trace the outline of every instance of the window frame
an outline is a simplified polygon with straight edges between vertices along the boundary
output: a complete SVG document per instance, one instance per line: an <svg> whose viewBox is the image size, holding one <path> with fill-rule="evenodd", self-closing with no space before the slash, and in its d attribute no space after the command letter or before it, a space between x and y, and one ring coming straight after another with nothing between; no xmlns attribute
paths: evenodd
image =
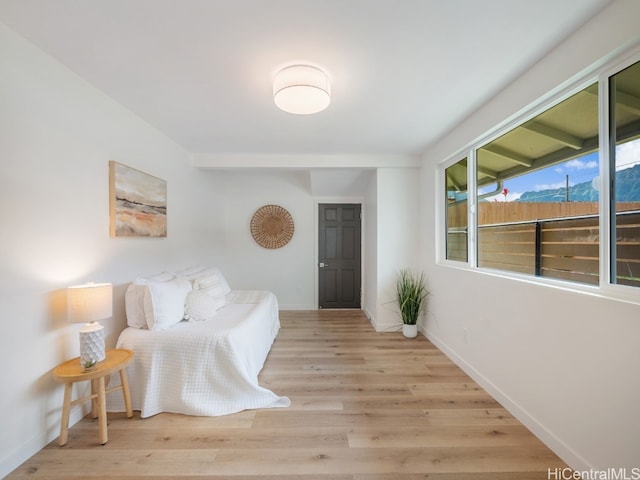
<svg viewBox="0 0 640 480"><path fill-rule="evenodd" d="M612 263L618 260L613 256L613 249L616 245L616 230L613 226L616 221L616 204L612 187L615 176L615 151L616 147L613 129L611 127L610 80L616 74L640 61L640 49L636 48L633 52L618 58L601 71L599 78L599 90L601 106L601 111L607 114L600 117L601 141L600 147L602 159L601 170L601 210L600 225L601 247L601 276L600 289L607 295L640 304L640 287L626 285L614 283Z"/></svg>
<svg viewBox="0 0 640 480"><path fill-rule="evenodd" d="M617 57L605 64L596 65L579 77L557 87L487 131L436 166L437 176L436 192L437 223L439 231L436 258L438 264L466 269L483 274L508 278L535 284L543 285L640 304L640 287L612 283L612 241L615 245L615 231L611 223L615 202L611 201L612 164L611 148L615 148L615 140L612 144L610 121L609 78L640 60L640 46L636 46L632 51ZM478 267L477 242L477 186L476 182L477 150L549 109L594 83L598 85L599 177L599 283L594 285L483 267ZM447 214L446 209L446 169L467 157L468 233L468 262L446 259Z"/></svg>
<svg viewBox="0 0 640 480"><path fill-rule="evenodd" d="M443 195L436 204L439 212L442 212L442 221L438 224L443 224L444 228L440 229L439 244L442 251L442 261L457 266L472 265L471 259L474 255L471 249L469 239L471 233L472 227L470 223L472 217L471 213L473 197L470 193L469 176L469 171L471 163L468 153L460 152L460 154L452 157L447 163L442 166L438 180L442 186L438 185L435 191ZM447 190L446 173L447 169L466 159L467 161L467 257L467 261L451 259L447 257L448 245L448 211Z"/></svg>

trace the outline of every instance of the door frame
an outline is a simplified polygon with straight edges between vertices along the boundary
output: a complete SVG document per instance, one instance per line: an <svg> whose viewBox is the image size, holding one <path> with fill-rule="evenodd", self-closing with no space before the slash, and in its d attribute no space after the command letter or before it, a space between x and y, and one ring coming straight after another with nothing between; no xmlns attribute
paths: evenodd
<svg viewBox="0 0 640 480"><path fill-rule="evenodd" d="M364 310L363 298L366 286L364 273L365 269L365 235L363 234L365 230L365 203L363 197L316 197L314 201L314 279L313 283L314 287L314 300L315 309L319 309L319 204L358 204L361 208L361 224L360 222L361 238L360 244L361 249L360 254L361 259L360 306Z"/></svg>

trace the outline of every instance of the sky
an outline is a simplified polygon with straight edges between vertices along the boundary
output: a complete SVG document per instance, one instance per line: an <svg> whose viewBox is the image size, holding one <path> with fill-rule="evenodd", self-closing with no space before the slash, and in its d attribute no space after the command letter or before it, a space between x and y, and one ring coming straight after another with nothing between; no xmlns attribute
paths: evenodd
<svg viewBox="0 0 640 480"><path fill-rule="evenodd" d="M570 186L581 183L591 181L599 175L599 158L598 151L585 156L571 160L525 175L505 181L503 186L508 189L507 195L499 194L485 198L489 201L516 201L524 192L561 188L566 187L566 178L568 174ZM632 167L640 162L640 139L619 145L616 149L616 171ZM495 186L490 186L483 191L491 190Z"/></svg>

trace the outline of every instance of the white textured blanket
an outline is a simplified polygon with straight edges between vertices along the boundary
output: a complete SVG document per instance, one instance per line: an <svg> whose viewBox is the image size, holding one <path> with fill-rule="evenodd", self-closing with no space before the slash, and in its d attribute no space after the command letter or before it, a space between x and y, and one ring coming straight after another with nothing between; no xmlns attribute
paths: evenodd
<svg viewBox="0 0 640 480"><path fill-rule="evenodd" d="M140 410L142 419L164 411L190 415L213 416L229 414L248 409L290 406L289 398L279 396L259 385L257 378L280 327L277 300L274 294L264 291L233 291L226 297L227 304L211 319L200 322L182 322L164 331L152 331L128 327L122 332L116 347L134 351L134 360L128 370L133 409ZM125 411L121 395L108 395L108 411Z"/></svg>

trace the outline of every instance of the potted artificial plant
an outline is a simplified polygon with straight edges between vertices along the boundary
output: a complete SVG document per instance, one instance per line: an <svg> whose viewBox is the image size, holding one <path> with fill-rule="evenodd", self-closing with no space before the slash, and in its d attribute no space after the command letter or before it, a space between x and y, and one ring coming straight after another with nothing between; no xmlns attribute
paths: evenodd
<svg viewBox="0 0 640 480"><path fill-rule="evenodd" d="M407 269L403 269L399 273L396 283L397 300L403 324L403 335L408 338L413 338L417 336L417 321L426 303L426 298L429 293L426 287L424 273L414 273Z"/></svg>

